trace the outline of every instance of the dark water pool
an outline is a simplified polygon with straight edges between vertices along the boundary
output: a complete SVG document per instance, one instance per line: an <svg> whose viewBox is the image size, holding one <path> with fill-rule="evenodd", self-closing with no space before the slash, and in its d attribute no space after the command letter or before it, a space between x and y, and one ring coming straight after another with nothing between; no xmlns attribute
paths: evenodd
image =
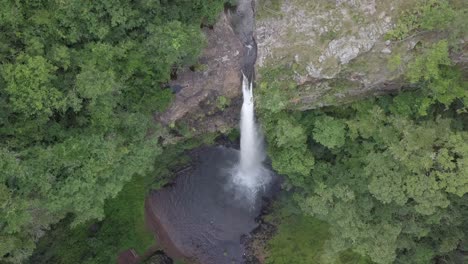
<svg viewBox="0 0 468 264"><path fill-rule="evenodd" d="M191 168L180 173L172 186L151 192L146 202L146 210L147 218L156 234L160 243L169 256L184 259L190 263L214 264L243 263L244 247L241 242L242 237L249 234L258 225L254 219L260 214L262 203L262 197L270 197L273 183L260 190L256 199L250 199L236 188L232 188L230 170L237 163L239 154L237 150L221 147L211 147L197 150L192 153L193 163Z"/></svg>

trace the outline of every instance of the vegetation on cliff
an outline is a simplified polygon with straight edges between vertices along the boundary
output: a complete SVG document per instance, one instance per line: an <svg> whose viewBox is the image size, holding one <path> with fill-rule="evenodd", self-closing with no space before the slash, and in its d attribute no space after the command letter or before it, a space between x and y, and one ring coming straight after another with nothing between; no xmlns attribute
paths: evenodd
<svg viewBox="0 0 468 264"><path fill-rule="evenodd" d="M113 263L119 251L134 247L140 254L154 241L144 230L143 201L148 189L165 183L171 175L169 168L181 160L182 150L196 146L192 140L164 148L159 141L165 137L164 130L152 120L152 113L163 111L171 101L172 93L164 87L178 67L194 63L205 42L199 26L212 24L223 7L225 0L97 1L18 1L0 0L0 216L0 263L24 263L39 243L30 263ZM427 36L413 46L410 60L404 61L396 47L393 54L383 56L390 71L405 71L403 92L340 105L333 96L321 95L322 100L309 109L325 104L336 106L304 111L294 110L302 95L312 94L314 83L306 83L300 93L294 78L295 71L304 67L297 62L261 68L258 103L260 119L268 142L269 153L274 169L287 177L283 186L293 194L287 207L292 209L278 208L271 218L278 226L278 233L268 244L267 263L422 263L463 263L462 251L468 251L468 129L466 68L460 68L450 56L460 51L460 38L466 35L466 8L460 0L423 0L410 2L415 6L403 12L394 29L386 34L386 40L398 44L417 35ZM260 10L264 16L280 17L281 0L261 1ZM325 83L336 94L354 84L338 77ZM320 34L322 42L327 43L337 36L335 31ZM215 106L221 111L231 102L220 96ZM182 127L179 132L183 139L192 137L190 127ZM366 67L367 62L359 64L351 67Z"/></svg>
<svg viewBox="0 0 468 264"><path fill-rule="evenodd" d="M420 7L419 12L436 12L436 16L421 15L412 19L404 31L403 20L392 34L399 39L418 30L445 30L444 37L433 44L420 43L417 55L407 64L406 81L406 90L397 94L365 99L344 105L303 112L290 110L295 102L293 94L296 87L288 74L293 66L279 66L275 68L264 68L261 77L259 105L261 121L265 130L274 169L287 176L285 186L294 192L294 199L301 208L303 214L313 216L329 224L330 239L326 243L326 251L320 260L326 263L337 261L342 251L351 250L369 258L376 263L431 263L437 259L449 264L461 259L458 250L466 249L468 222L468 119L466 106L468 98L468 86L461 69L449 57L450 51L458 48L451 38L459 30L455 28L455 11L443 3L430 1L432 5ZM274 241L282 240L281 231ZM301 247L309 247L305 242ZM289 225L286 220L282 225Z"/></svg>
<svg viewBox="0 0 468 264"><path fill-rule="evenodd" d="M420 84L420 88L395 95L368 99L344 106L305 112L292 112L285 110L275 113L264 109L261 116L269 144L269 152L275 170L287 176L287 186L295 192L295 198L305 213L329 222L332 238L327 248L332 255L350 248L364 255L370 256L373 261L379 263L391 263L397 259L403 263L428 263L436 256L445 256L455 250L466 238L468 181L468 122L464 101L467 96L453 97L451 101L434 101L429 84ZM450 84L451 92L459 89L466 94L466 84L460 80L460 74L456 68L446 68L441 82Z"/></svg>
<svg viewBox="0 0 468 264"><path fill-rule="evenodd" d="M324 258L326 250L327 242L330 238L329 227L327 223L316 218L302 213L298 205L291 199L290 194L284 194L273 204L272 213L265 217L265 221L277 227L276 235L267 243L266 248L267 254L265 263L270 264L304 263L311 263L318 264L327 263ZM373 263L367 258L365 258L349 250L340 253L334 261L333 264L368 264Z"/></svg>
<svg viewBox="0 0 468 264"><path fill-rule="evenodd" d="M144 214L144 205L147 194L152 189L157 189L170 182L176 169L187 164L190 160L188 156L184 154L185 150L191 149L203 144L213 144L214 134L202 138L190 139L169 145L163 148L164 155L159 155L154 164L154 170L149 174L135 176L129 181L115 198L107 200L104 207L105 218L101 221L93 219L73 228L68 227L74 217L70 216L57 224L40 240L33 255L27 262L33 264L46 264L50 263L63 264L74 263L77 259L82 263L91 264L114 263L119 253L129 249L134 249L136 253L142 256L157 244L152 233L148 231Z"/></svg>
<svg viewBox="0 0 468 264"><path fill-rule="evenodd" d="M102 219L111 212L104 205L107 199L115 197L134 174L145 175L152 170L154 160L161 152L157 136L160 130L152 120L151 114L164 109L171 100L172 94L164 85L179 66L193 63L205 44L199 25L214 23L225 2L221 0L203 1L66 1L15 1L1 0L0 6L0 261L20 263L31 254L37 240L51 225L68 216L73 226L95 219Z"/></svg>

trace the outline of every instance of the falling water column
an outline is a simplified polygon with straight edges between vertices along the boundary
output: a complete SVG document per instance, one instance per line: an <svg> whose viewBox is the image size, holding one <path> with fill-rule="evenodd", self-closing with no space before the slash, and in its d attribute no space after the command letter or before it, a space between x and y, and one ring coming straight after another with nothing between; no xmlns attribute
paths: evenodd
<svg viewBox="0 0 468 264"><path fill-rule="evenodd" d="M252 83L249 83L248 78L243 74L242 90L243 94L243 103L241 111L240 132L240 161L237 168L237 172L235 176L235 182L244 187L254 190L264 184L268 179L268 171L263 166L263 162L265 158L265 152L263 148L263 138L255 121L254 105Z"/></svg>

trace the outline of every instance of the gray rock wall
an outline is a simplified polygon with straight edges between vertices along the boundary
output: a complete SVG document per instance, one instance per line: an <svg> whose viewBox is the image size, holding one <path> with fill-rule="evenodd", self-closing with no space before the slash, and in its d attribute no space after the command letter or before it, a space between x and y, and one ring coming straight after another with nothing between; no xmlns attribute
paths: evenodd
<svg viewBox="0 0 468 264"><path fill-rule="evenodd" d="M439 35L429 33L419 34L400 41L385 41L385 34L394 28L399 15L404 11L413 7L417 1L413 0L319 0L315 1L301 0L256 0L256 36L258 48L257 71L261 72L270 68L281 66L292 69L291 77L298 86L291 105L296 108L302 110L351 101L370 95L387 93L401 88L406 64L415 54L414 46L420 41L427 43L439 41ZM402 63L397 67L392 67L390 61L397 55ZM261 82L262 76L256 79Z"/></svg>

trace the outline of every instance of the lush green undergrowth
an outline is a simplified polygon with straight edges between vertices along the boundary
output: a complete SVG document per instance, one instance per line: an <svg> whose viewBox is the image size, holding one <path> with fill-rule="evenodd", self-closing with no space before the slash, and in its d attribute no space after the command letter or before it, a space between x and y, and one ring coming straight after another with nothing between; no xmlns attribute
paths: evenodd
<svg viewBox="0 0 468 264"><path fill-rule="evenodd" d="M94 220L102 220L108 210L115 210L106 201L115 197L135 175L146 175L151 171L155 157L159 155L162 147L155 135L160 135L161 128L155 124L152 115L165 109L172 100L173 94L166 86L171 76L181 67L194 64L206 42L199 26L213 24L224 7L224 0L124 1L101 0L97 1L18 1L0 0L0 220L0 260L21 264L33 252L37 239L51 226L68 216L67 222L75 226ZM115 202L132 198L121 195ZM138 213L129 210L128 214Z"/></svg>
<svg viewBox="0 0 468 264"><path fill-rule="evenodd" d="M69 219L64 220L52 228L46 236L39 241L38 247L29 263L54 263L61 264L72 263L77 260L80 263L115 263L118 253L129 248L134 248L138 254L144 253L146 249L155 243L153 236L145 227L144 208L144 201L151 178L138 176L124 186L124 187L117 197L108 201L105 206L105 211L106 217L102 222L88 223L82 224L74 228L69 227Z"/></svg>
<svg viewBox="0 0 468 264"><path fill-rule="evenodd" d="M327 222L330 227L331 238L326 249L329 255L338 258L341 251L351 249L379 263L390 263L397 261L404 263L431 263L435 258L448 259L466 238L468 177L468 118L465 107L467 87L457 69L436 62L436 68L441 75L436 78L417 78L418 89L394 95L368 99L348 105L304 112L268 109L271 104L262 104L275 97L260 97L261 120L265 130L273 166L279 173L287 175L285 187L294 191L296 200L300 205L304 214L311 215ZM447 101L438 98L439 93L454 93L449 96ZM437 82L451 84L444 87Z"/></svg>
<svg viewBox="0 0 468 264"><path fill-rule="evenodd" d="M400 21L393 37L399 39L423 30L444 31L433 43L421 41L416 48L414 58L405 65L405 91L385 96L364 99L352 103L302 112L290 109L296 109L294 97L298 88L289 72L294 71L294 65L263 69L258 101L259 116L268 142L268 150L274 169L287 177L284 187L294 192L294 199L301 209L302 214L318 218L328 224L328 239L324 251L326 264L342 260L342 252L356 252L374 262L382 264L397 263L421 264L434 263L461 263L460 250L466 247L468 219L468 117L466 106L468 102L468 84L463 69L454 64L449 54L459 48L453 38L459 37L458 20L464 9L456 9L445 1L422 1L414 17ZM317 227L312 220L303 220L304 215L288 221L284 221L277 237L273 241L270 261L278 250L277 259L295 259L295 253L303 251L289 245L305 244L303 235ZM315 256L300 253L307 259ZM314 252L317 245L309 245Z"/></svg>
<svg viewBox="0 0 468 264"><path fill-rule="evenodd" d="M314 218L299 214L293 215L283 216L282 221L278 227L278 232L268 244L268 257L266 263L269 264L282 264L295 263L299 264L314 263L321 264L321 253L323 253L323 247L328 237L328 229L326 223Z"/></svg>
<svg viewBox="0 0 468 264"><path fill-rule="evenodd" d="M161 155L156 159L153 172L143 176L135 176L131 181L127 183L117 197L107 201L104 208L106 216L103 221L92 221L74 227L70 227L71 216L52 228L39 242L33 257L28 261L32 264L47 263L65 264L74 263L92 264L115 263L118 253L131 248L139 254L145 253L148 248L157 244L153 235L146 227L144 213L144 202L149 190L159 188L172 180L174 170L190 161L183 151L199 146L201 144L212 144L216 135L212 134L200 139L190 139L165 147Z"/></svg>
<svg viewBox="0 0 468 264"><path fill-rule="evenodd" d="M291 263L300 264L317 264L328 263L326 253L327 242L330 238L329 227L327 223L311 216L303 214L297 205L288 194L284 194L280 200L275 203L272 213L266 217L266 221L277 226L277 232L267 245L267 257L266 264L287 264ZM339 258L332 263L336 264L366 264L371 262L355 253L351 251L340 252Z"/></svg>
<svg viewBox="0 0 468 264"><path fill-rule="evenodd" d="M462 26L465 22L467 7L462 1L456 0L421 0L417 1L414 1L414 7L402 11L394 29L387 33L387 39L396 40L402 40L421 33L438 32L447 36L448 36L450 41L456 42L467 33L467 28Z"/></svg>

